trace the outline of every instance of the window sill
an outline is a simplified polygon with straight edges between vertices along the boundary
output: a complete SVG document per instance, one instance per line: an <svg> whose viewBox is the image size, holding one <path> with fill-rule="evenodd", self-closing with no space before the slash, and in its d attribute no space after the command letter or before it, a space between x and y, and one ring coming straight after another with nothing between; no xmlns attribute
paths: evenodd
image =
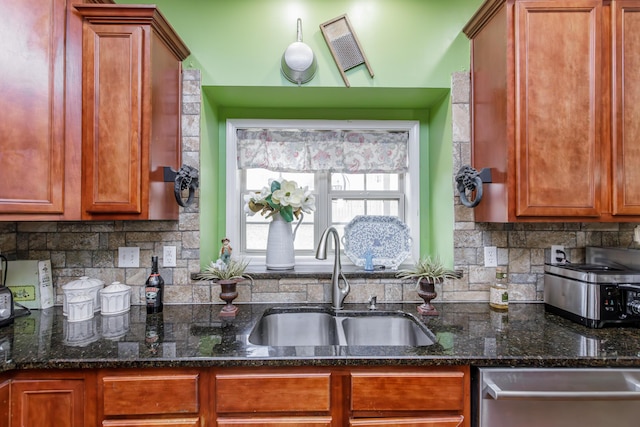
<svg viewBox="0 0 640 427"><path fill-rule="evenodd" d="M293 270L268 270L263 266L249 266L246 271L254 280L265 279L311 278L322 279L331 279L333 271L333 265L297 265ZM396 279L398 270L388 269L377 269L372 272L365 271L361 267L353 266L342 266L342 272L347 279L357 279L361 278L366 279ZM191 273L191 279L195 281L198 273Z"/></svg>

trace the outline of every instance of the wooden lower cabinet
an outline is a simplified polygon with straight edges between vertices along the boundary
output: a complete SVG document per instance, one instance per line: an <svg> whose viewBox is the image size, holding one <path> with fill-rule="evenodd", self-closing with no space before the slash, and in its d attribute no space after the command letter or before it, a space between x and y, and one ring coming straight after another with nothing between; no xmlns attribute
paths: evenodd
<svg viewBox="0 0 640 427"><path fill-rule="evenodd" d="M259 426L278 427L291 426L328 427L336 425L332 412L332 373L328 370L282 370L277 369L268 371L244 370L220 371L214 376L216 426Z"/></svg>
<svg viewBox="0 0 640 427"><path fill-rule="evenodd" d="M424 417L406 418L354 419L350 420L349 426L358 427L402 426L407 427L458 427L463 425L464 418L461 414L460 416L440 417Z"/></svg>
<svg viewBox="0 0 640 427"><path fill-rule="evenodd" d="M206 384L201 379L204 374L198 370L164 369L148 369L146 370L112 370L102 371L97 375L98 389L98 415L103 427L146 427L159 426L182 427L202 427L205 414L201 413L201 401L209 395L204 388Z"/></svg>
<svg viewBox="0 0 640 427"><path fill-rule="evenodd" d="M349 425L362 427L375 426L416 426L445 427L470 426L470 387L468 367L445 367L447 368L401 369L354 369L350 374L350 416Z"/></svg>
<svg viewBox="0 0 640 427"><path fill-rule="evenodd" d="M258 427L291 427L295 426L310 427L329 427L333 426L331 417L280 417L276 418L262 417L254 417L248 418L239 417L237 418L218 418L215 425L219 427L237 427L241 426Z"/></svg>
<svg viewBox="0 0 640 427"><path fill-rule="evenodd" d="M436 427L470 427L470 390L469 367L341 367L275 368L254 367L250 368L199 368L99 369L8 372L0 376L0 402L11 402L0 406L0 427L229 427L245 426L250 427L345 427L393 426Z"/></svg>
<svg viewBox="0 0 640 427"><path fill-rule="evenodd" d="M85 388L83 379L52 379L46 380L31 379L27 380L14 380L11 384L11 427L81 427L85 425Z"/></svg>
<svg viewBox="0 0 640 427"><path fill-rule="evenodd" d="M10 407L10 390L11 380L7 379L2 376L0 379L0 427L9 427Z"/></svg>
<svg viewBox="0 0 640 427"><path fill-rule="evenodd" d="M249 369L221 370L214 373L212 387L215 391L213 412L217 415L216 426L289 426L293 425L312 426L381 426L470 427L470 387L468 367L424 368L379 368L345 368L271 369L258 371Z"/></svg>
<svg viewBox="0 0 640 427"><path fill-rule="evenodd" d="M102 424L103 427L176 427L200 427L201 424L199 416L194 418L174 419L148 420L105 420Z"/></svg>

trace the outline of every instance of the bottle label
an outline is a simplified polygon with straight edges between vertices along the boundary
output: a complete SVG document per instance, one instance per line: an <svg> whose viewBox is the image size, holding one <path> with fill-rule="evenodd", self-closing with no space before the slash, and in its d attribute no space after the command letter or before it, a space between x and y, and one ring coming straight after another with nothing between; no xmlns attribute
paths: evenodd
<svg viewBox="0 0 640 427"><path fill-rule="evenodd" d="M146 304L152 306L159 305L160 301L158 301L158 295L160 288L156 287L146 287L145 290Z"/></svg>
<svg viewBox="0 0 640 427"><path fill-rule="evenodd" d="M508 292L506 289L497 287L490 287L490 305L497 308L508 308Z"/></svg>

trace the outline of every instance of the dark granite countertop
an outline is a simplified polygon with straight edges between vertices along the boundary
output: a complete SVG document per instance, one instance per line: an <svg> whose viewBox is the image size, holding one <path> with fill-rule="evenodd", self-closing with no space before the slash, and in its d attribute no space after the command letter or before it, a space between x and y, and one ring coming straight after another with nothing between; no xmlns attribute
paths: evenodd
<svg viewBox="0 0 640 427"><path fill-rule="evenodd" d="M162 331L159 342L144 336L150 327L157 327L158 316L149 316L149 325L144 307L135 306L125 315L106 317L98 314L90 321L70 323L63 317L61 307L36 311L30 316L16 319L14 324L0 328L0 371L20 369L141 367L274 366L337 366L392 365L423 366L447 365L508 366L562 366L567 367L640 366L640 329L635 327L590 329L545 312L543 304L511 304L507 314L500 314L490 310L486 303L440 303L435 305L440 312L438 317L422 317L416 314L416 304L379 304L378 310L403 310L419 317L434 334L437 341L434 345L422 347L348 347L334 346L312 347L267 347L248 344L247 336L266 308L274 306L267 304L238 305L240 310L236 319L222 320L218 317L221 305L184 305L166 306L161 317ZM348 309L365 310L365 305L348 305Z"/></svg>

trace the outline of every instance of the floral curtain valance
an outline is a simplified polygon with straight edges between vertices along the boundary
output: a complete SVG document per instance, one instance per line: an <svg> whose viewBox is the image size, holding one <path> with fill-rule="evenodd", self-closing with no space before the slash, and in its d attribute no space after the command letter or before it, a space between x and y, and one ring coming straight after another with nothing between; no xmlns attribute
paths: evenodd
<svg viewBox="0 0 640 427"><path fill-rule="evenodd" d="M237 129L238 169L261 168L282 172L309 171L309 172L324 171L354 173L403 173L409 171L407 158L409 133L405 131L360 131L279 129Z"/></svg>

